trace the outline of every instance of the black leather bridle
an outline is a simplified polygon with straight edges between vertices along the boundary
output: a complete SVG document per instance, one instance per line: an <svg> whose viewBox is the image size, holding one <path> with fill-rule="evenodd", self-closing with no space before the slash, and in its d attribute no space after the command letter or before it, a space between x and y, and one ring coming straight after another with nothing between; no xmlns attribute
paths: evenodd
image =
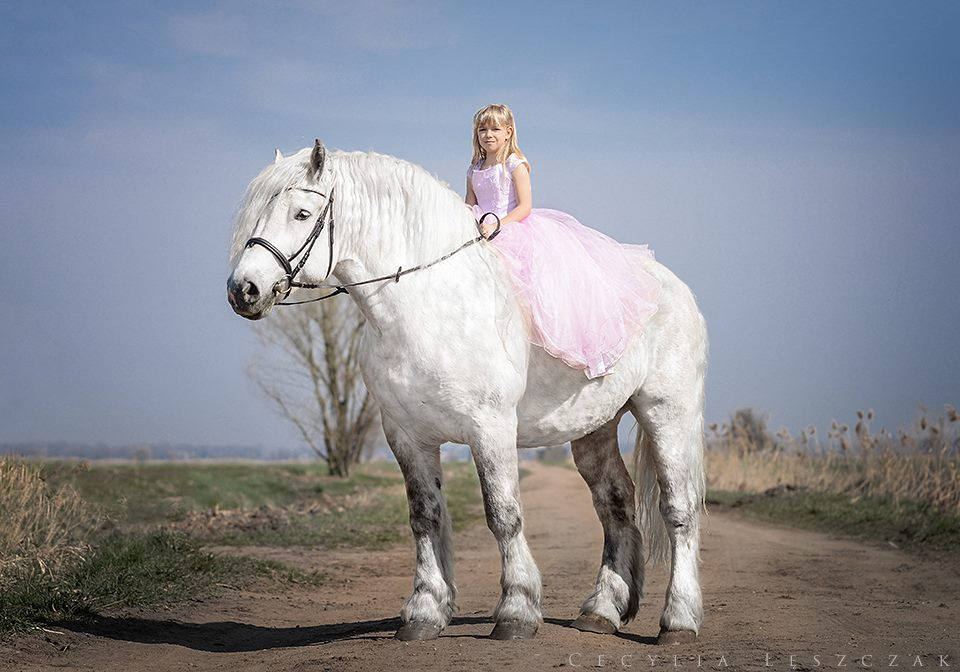
<svg viewBox="0 0 960 672"><path fill-rule="evenodd" d="M308 259L317 240L325 227L328 214L330 227L328 235L329 243L329 256L328 269L325 277L329 276L332 269L334 237L333 188L328 196L319 191L300 187L291 187L286 190L293 189L317 194L327 199L326 204L318 216L312 230L301 246L290 257L286 257L277 247L262 237L252 237L246 241L244 248L248 249L258 245L269 251L286 273L273 287L274 294L282 297L276 305L293 305L283 302L294 288L315 289L330 287L329 285L297 282L296 277L302 270ZM339 285L334 293L311 300L314 301L321 300L348 291ZM295 267L291 264L300 256Z"/></svg>
<svg viewBox="0 0 960 672"><path fill-rule="evenodd" d="M260 246L269 251L286 273L273 287L273 293L281 298L275 305L295 305L319 301L341 294L349 293L347 288L379 282L390 281L399 282L400 277L416 271L426 269L483 240L492 241L500 232L501 224L499 216L492 212L484 213L476 223L480 235L466 242L458 248L443 256L430 262L405 269L401 266L392 274L357 282L340 285L332 285L321 283L303 283L296 281L297 275L301 272L309 257L317 240L324 229L329 216L328 248L329 255L328 269L325 277L329 277L332 269L334 241L333 188L328 196L319 191L301 187L289 187L286 191L297 190L318 194L327 199L326 205L320 213L309 235L297 251L287 258L275 245L261 237L252 237L246 241L244 248L248 249L255 246ZM334 289L331 293L318 297L301 301L285 302L287 297L294 288L303 289ZM496 229L487 237L483 236L481 225L488 216L496 218ZM279 191L270 201L279 196ZM300 256L295 266L291 265Z"/></svg>

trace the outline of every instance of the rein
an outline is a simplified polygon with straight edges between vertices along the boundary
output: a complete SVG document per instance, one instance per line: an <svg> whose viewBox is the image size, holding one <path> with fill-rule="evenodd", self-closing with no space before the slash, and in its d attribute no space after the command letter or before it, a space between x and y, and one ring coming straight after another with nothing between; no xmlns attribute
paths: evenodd
<svg viewBox="0 0 960 672"><path fill-rule="evenodd" d="M329 255L328 269L325 277L329 277L332 270L334 242L333 188L329 196L318 191L300 187L288 188L318 194L327 199L327 203L318 216L313 228L303 244L288 258L274 245L263 237L251 237L244 245L245 250L258 245L269 251L285 272L285 275L273 286L273 293L282 298L274 305L297 305L325 300L340 294L349 294L348 288L369 284L389 281L398 282L402 276L431 267L453 256L459 252L481 241L491 241L499 234L501 227L500 217L495 213L491 212L484 213L476 223L480 234L452 251L432 261L405 269L401 265L395 273L352 283L333 285L322 283L302 283L296 281L296 276L301 272L309 257L316 242L326 225L326 221L329 215L328 251ZM329 294L301 301L284 301L294 288L301 289L334 289ZM483 236L481 227L483 222L489 216L496 218L496 229L487 237ZM302 254L299 260L294 267L292 262Z"/></svg>

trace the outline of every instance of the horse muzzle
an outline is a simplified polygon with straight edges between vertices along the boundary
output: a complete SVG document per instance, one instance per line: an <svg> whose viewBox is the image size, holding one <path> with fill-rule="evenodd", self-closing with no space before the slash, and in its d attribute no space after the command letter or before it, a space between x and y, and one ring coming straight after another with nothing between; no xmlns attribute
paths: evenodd
<svg viewBox="0 0 960 672"><path fill-rule="evenodd" d="M273 303L274 296L272 289L265 292L253 281L231 277L227 280L227 296L228 302L236 314L247 319L256 320L263 318L268 312Z"/></svg>

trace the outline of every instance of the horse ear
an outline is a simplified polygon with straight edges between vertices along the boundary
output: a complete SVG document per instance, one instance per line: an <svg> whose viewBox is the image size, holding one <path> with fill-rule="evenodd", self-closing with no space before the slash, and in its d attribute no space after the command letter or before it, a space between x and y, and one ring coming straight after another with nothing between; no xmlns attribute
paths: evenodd
<svg viewBox="0 0 960 672"><path fill-rule="evenodd" d="M315 178L319 178L322 172L326 155L326 150L322 142L317 138L311 156L311 167L315 174Z"/></svg>
<svg viewBox="0 0 960 672"><path fill-rule="evenodd" d="M275 148L275 163L279 163L284 157L278 147L276 150Z"/></svg>

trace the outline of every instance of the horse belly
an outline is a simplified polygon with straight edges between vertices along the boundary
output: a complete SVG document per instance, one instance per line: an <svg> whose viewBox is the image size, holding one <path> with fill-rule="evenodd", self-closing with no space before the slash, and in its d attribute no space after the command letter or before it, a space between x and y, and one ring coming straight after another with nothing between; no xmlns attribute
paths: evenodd
<svg viewBox="0 0 960 672"><path fill-rule="evenodd" d="M581 437L597 429L616 415L640 386L644 374L642 361L636 349L630 348L610 374L593 380L587 379L583 372L572 368L552 357L540 348L532 347L531 352L526 390L518 405L518 447L523 448L558 445Z"/></svg>
<svg viewBox="0 0 960 672"><path fill-rule="evenodd" d="M496 335L471 343L456 337L463 332L435 333L439 328L436 322L423 321L423 327L416 335L416 343L404 342L398 345L393 340L387 348L366 333L360 353L361 369L366 386L385 413L405 429L427 441L467 443L485 414L491 410L515 407L523 391L523 379L517 368L505 358Z"/></svg>

